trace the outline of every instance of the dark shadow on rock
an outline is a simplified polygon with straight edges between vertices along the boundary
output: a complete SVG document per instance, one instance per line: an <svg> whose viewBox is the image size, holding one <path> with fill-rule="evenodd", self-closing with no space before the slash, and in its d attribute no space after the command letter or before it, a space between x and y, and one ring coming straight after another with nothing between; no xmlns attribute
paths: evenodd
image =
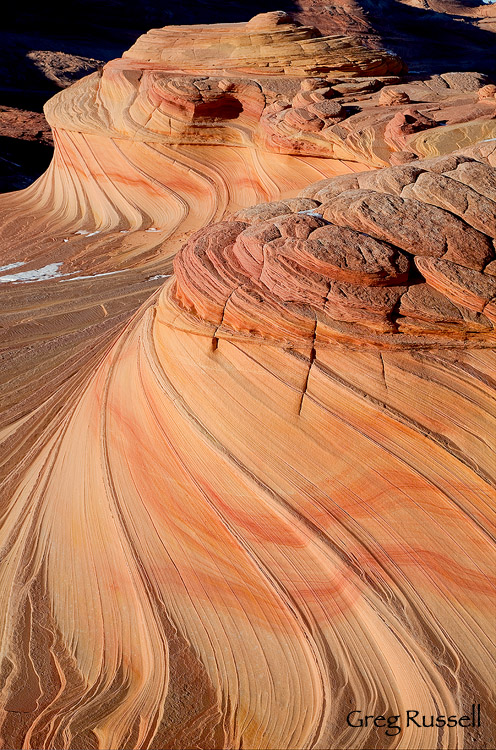
<svg viewBox="0 0 496 750"><path fill-rule="evenodd" d="M118 57L136 41L137 37L153 28L167 25L200 24L247 21L258 13L274 10L298 11L297 3L292 0L278 0L272 4L264 0L230 0L220 3L215 0L182 0L178 3L165 3L158 0L104 0L74 0L69 4L64 0L47 0L43 4L36 0L26 0L22 6L22 14L14 3L10 3L2 10L2 29L0 33L0 105L41 113L45 102L61 89L56 82L47 78L27 55L31 51L50 51L95 58L105 61ZM43 172L51 159L51 150L49 146L16 138L0 137L0 192L25 187Z"/></svg>
<svg viewBox="0 0 496 750"><path fill-rule="evenodd" d="M467 18L401 4L392 0L362 0L361 4L366 12L368 21L373 29L381 38L385 47L399 55L408 65L411 72L422 74L444 73L450 71L474 71L486 73L494 76L496 69L495 44L496 34L479 28Z"/></svg>
<svg viewBox="0 0 496 750"><path fill-rule="evenodd" d="M48 167L53 155L53 147L34 141L29 141L0 135L0 193L8 192L25 188L40 176Z"/></svg>

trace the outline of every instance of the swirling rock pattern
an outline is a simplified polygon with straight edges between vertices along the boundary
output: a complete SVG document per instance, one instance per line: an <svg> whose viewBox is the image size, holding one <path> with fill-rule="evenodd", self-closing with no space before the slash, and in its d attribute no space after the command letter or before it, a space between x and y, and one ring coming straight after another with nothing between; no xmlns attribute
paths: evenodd
<svg viewBox="0 0 496 750"><path fill-rule="evenodd" d="M204 77L192 68L191 31L158 30L141 39L126 57L57 96L48 107L58 149L48 174L22 194L6 197L3 208L6 265L37 262L65 249L63 271L91 269L108 275L42 282L35 295L19 283L4 284L5 365L0 374L0 392L6 409L0 429L3 487L0 509L1 600L0 743L4 748L294 748L398 750L488 748L493 742L486 712L494 698L494 491L496 268L496 146L491 140L456 153L419 160L371 171L397 152L387 145L383 131L398 111L379 102L382 80L352 82L374 100L364 117L381 111L380 146L358 128L350 130L349 161L340 163L315 120L333 119L338 129L353 95L321 75L326 54L337 69L339 57L329 42L277 12L226 30L226 48L214 53L219 27L197 34ZM345 716L354 708L369 714L463 715L474 702L484 708L481 728L405 726L392 737L372 726L350 727ZM429 105L439 118L450 111L476 140L492 118L466 119L479 100L476 92L443 95ZM265 34L270 37L267 79L285 59L297 61L285 92L257 79ZM178 246L172 278L157 282L152 270L166 271ZM163 227L161 238L145 234ZM306 55L292 55L299 42Z"/></svg>
<svg viewBox="0 0 496 750"><path fill-rule="evenodd" d="M50 168L25 194L3 199L1 261L6 265L12 262L64 263L66 269L105 272L117 269L121 258L127 268L157 259L171 259L187 234L242 207L297 195L298 190L320 178L446 153L491 137L496 133L496 109L493 98L477 94L489 84L479 74L444 74L426 82L402 82L403 62L391 53L367 49L350 36L322 36L315 28L300 25L281 12L261 14L247 23L213 25L209 27L168 27L146 33L124 56L58 94L46 104L45 113L54 133L55 157ZM408 99L415 101L415 108L404 106ZM105 231L105 244L98 235Z"/></svg>

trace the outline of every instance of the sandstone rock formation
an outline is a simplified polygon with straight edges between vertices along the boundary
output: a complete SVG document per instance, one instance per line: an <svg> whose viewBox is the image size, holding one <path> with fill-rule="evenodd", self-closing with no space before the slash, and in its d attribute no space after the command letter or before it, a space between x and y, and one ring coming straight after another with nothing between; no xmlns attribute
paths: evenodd
<svg viewBox="0 0 496 750"><path fill-rule="evenodd" d="M188 233L239 208L291 195L315 180L346 172L401 163L420 157L451 153L455 148L493 137L496 132L496 110L490 98L479 99L477 88L485 80L474 74L434 76L425 81L401 81L402 62L392 54L366 49L354 39L340 36L322 37L316 29L296 24L285 13L266 13L247 23L155 30L144 36L122 57L55 96L44 109L54 133L55 157L49 170L24 196L5 199L5 214L13 218L3 223L2 257L4 264L19 262L19 253L30 236L37 250L21 260L37 263L42 256L46 264L64 262L68 271L85 268L100 272L142 263L163 252L163 240L169 238L168 253L171 258ZM16 221L20 205L32 217L27 226ZM50 238L44 231L48 212L51 217ZM100 232L114 232L101 244ZM386 108L383 97L393 96Z"/></svg>
<svg viewBox="0 0 496 750"><path fill-rule="evenodd" d="M14 6L5 8L0 36L0 105L39 112L48 97L98 64L120 55L126 46L147 28L167 24L191 24L247 20L253 14L268 8L265 3L240 1L220 5L210 0L192 0L177 4L165 4L150 0L137 5L129 0L117 0L107 5L97 0L73 0L70 17L62 0L46 0L45 4L27 3L20 14ZM282 8L304 24L316 26L325 34L354 36L372 50L390 49L407 58L408 66L417 73L442 73L449 70L472 70L475 60L477 69L486 72L494 71L493 36L496 26L496 7L492 4L485 5L476 0L447 1L407 0L298 0L284 0ZM11 190L27 184L44 171L46 163L43 146L27 145L23 154L23 136L11 134L20 141L15 146L15 157L5 171L5 177L11 179ZM7 179L4 187L0 184L2 192L9 191ZM37 155L39 164L33 165Z"/></svg>
<svg viewBox="0 0 496 750"><path fill-rule="evenodd" d="M176 280L172 294L181 308L215 326L214 338L241 334L273 340L284 346L311 344L314 350L341 342L352 347L379 344L383 349L437 347L494 346L493 326L496 297L495 259L496 219L496 192L480 186L494 180L494 168L473 158L461 155L323 181L304 190L303 202L279 202L239 212L231 223L225 222L194 234L176 257L174 265Z"/></svg>
<svg viewBox="0 0 496 750"><path fill-rule="evenodd" d="M494 472L496 327L496 143L491 138L495 109L457 77L402 81L399 59L295 24L283 13L270 13L236 26L154 30L121 59L57 95L45 109L54 130L55 158L47 174L26 191L1 198L0 296L2 309L0 559L1 644L0 746L30 748L203 748L440 749L488 748L493 740L484 713L481 727L405 725L405 711L460 716L494 701ZM403 718L400 735L345 721L353 710ZM384 92L399 87L410 100L384 107Z"/></svg>
<svg viewBox="0 0 496 750"><path fill-rule="evenodd" d="M418 74L441 73L448 70L471 71L476 60L476 68L485 72L494 70L493 50L496 27L496 8L494 4L485 4L480 0L328 0L324 3L317 0L300 0L298 17L303 23L315 25L325 33L352 34L358 36L370 47L393 49L404 58L410 68Z"/></svg>

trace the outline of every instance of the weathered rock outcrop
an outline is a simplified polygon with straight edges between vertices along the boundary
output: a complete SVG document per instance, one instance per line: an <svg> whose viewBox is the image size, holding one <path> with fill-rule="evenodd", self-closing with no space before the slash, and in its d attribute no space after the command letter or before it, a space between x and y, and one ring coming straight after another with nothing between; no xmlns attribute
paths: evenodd
<svg viewBox="0 0 496 750"><path fill-rule="evenodd" d="M496 299L495 256L496 220L496 189L476 190L476 179L489 186L496 173L491 165L461 155L323 181L306 189L301 200L267 204L237 213L233 220L195 233L175 259L176 280L173 295L181 307L215 326L214 338L239 334L271 339L289 347L309 341L314 348L342 343L352 346L380 344L382 348L441 346L492 346L496 341L493 325Z"/></svg>
<svg viewBox="0 0 496 750"><path fill-rule="evenodd" d="M47 107L57 148L52 168L33 187L0 201L2 241L0 288L2 312L0 558L0 640L1 644L0 745L6 748L206 748L301 749L488 748L491 726L420 726L404 721L412 707L425 717L469 714L472 703L488 706L494 701L494 466L496 333L496 144L490 139L494 106L457 76L405 83L393 75L363 75L398 60L290 23L284 14L267 14L235 27L150 32L121 60L61 93ZM346 719L352 709L375 716L400 716L401 734ZM413 105L425 130L406 128Z"/></svg>
<svg viewBox="0 0 496 750"><path fill-rule="evenodd" d="M487 72L494 70L493 49L496 26L496 9L493 3L484 4L482 0L325 0L300 0L298 17L303 23L314 24L325 33L353 34L359 36L368 46L391 49L402 55L411 69L422 74L452 70L472 71L476 59L477 69Z"/></svg>
<svg viewBox="0 0 496 750"><path fill-rule="evenodd" d="M407 162L414 158L450 153L456 146L472 144L496 134L496 108L491 97L479 97L477 86L487 90L486 78L473 74L435 76L425 81L402 81L403 63L392 54L368 49L352 38L340 36L322 37L316 29L295 24L285 13L264 13L247 23L159 29L143 36L125 55L55 96L44 108L54 132L55 157L49 170L20 200L16 195L4 201L4 217L10 209L12 220L3 222L1 255L4 265L18 261L29 236L37 251L21 258L35 263L63 263L68 271L85 268L101 272L113 270L122 258L126 268L162 255L166 238L171 258L182 240L190 232L233 211L262 201L291 197L310 182L342 173ZM19 207L33 217L27 225L17 222ZM50 219L50 238L44 231L48 215ZM107 232L104 247L100 233Z"/></svg>

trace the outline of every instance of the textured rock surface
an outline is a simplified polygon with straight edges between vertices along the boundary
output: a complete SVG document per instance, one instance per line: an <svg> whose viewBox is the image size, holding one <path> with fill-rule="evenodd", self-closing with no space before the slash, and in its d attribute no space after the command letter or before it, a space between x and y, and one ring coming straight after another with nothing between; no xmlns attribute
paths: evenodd
<svg viewBox="0 0 496 750"><path fill-rule="evenodd" d="M311 195L315 207L289 214L287 203L264 205L237 213L234 222L217 225L193 235L175 259L176 280L173 293L180 306L216 326L215 337L239 333L277 340L289 347L296 338L294 328L298 319L300 344L306 339L314 348L339 343L362 345L380 343L383 348L436 346L479 345L493 345L495 340L491 322L496 294L496 281L491 272L495 260L494 241L496 213L495 190L483 197L463 181L464 173L473 184L473 171L494 176L496 172L486 164L461 156L442 160L420 161L413 166L401 166L323 181L302 191L305 196Z"/></svg>
<svg viewBox="0 0 496 750"><path fill-rule="evenodd" d="M245 0L220 5L212 0L187 0L183 3L167 4L146 0L138 4L125 0L104 4L98 0L72 0L70 19L62 0L46 0L45 4L27 3L20 14L14 5L5 7L0 38L0 105L40 112L44 102L61 86L83 75L101 60L106 61L117 56L146 29L171 24L245 21L253 14L267 9L267 4L256 0L248 4ZM416 75L471 70L494 71L494 32L496 28L496 8L492 4L482 5L476 0L457 2L429 2L422 0L325 0L280 0L282 9L304 24L315 25L325 34L355 37L373 50L389 49L406 58L409 67ZM7 168L6 178L12 174L11 189L25 185L45 169L46 161L41 147L37 149L28 142L26 154L22 153L23 140L19 137L14 162L20 165L16 172L11 166ZM376 90L377 85L370 81L362 85L339 82L339 87L354 91ZM33 172L33 154L40 156L39 163ZM447 84L438 77L437 84L447 89Z"/></svg>
<svg viewBox="0 0 496 750"><path fill-rule="evenodd" d="M42 72L46 78L56 84L57 87L64 88L70 85L80 78L96 70L103 65L103 60L60 52L36 50L28 53L27 58L32 61L35 67Z"/></svg>
<svg viewBox="0 0 496 750"><path fill-rule="evenodd" d="M493 49L496 26L496 9L493 4L483 4L478 0L329 0L324 3L317 0L301 0L299 19L305 23L316 24L324 33L356 34L370 46L381 46L396 51L405 59L409 67L419 73L444 73L448 71L473 71L475 66L477 70L488 72L494 70Z"/></svg>
<svg viewBox="0 0 496 750"><path fill-rule="evenodd" d="M176 31L177 50L172 49L170 28L144 36L130 54L58 95L47 108L57 150L49 172L30 188L0 200L2 242L0 259L1 353L0 631L2 639L1 746L5 748L142 748L395 750L401 748L486 749L493 744L488 720L480 728L403 726L399 739L367 726L349 727L345 716L355 707L369 714L403 715L411 707L428 716L470 713L471 703L494 703L494 491L496 271L495 248L496 144L479 142L493 121L480 115L478 91L460 92L436 81L405 83L421 115L439 124L420 134L429 160L414 150L418 132L398 151L385 142L385 126L412 104L385 107L379 100L384 81L374 75L341 76L351 49L362 60L395 60L347 42L332 43L276 14L225 29L226 47L214 49L219 28ZM294 74L276 72L296 44ZM196 72L190 42L194 35L205 70ZM393 154L413 160L388 167ZM456 125L458 136L434 135ZM452 155L458 137L469 147ZM321 74L331 63L340 75ZM365 99L356 113L356 89ZM260 37L272 39L265 53Z"/></svg>
<svg viewBox="0 0 496 750"><path fill-rule="evenodd" d="M494 135L495 98L483 95L477 109L478 91L488 78L475 72L446 72L446 66L423 83L403 83L397 74L406 71L399 58L380 49L380 37L370 33L374 24L381 27L381 17L401 18L406 12L403 27L417 11L396 0L381 3L380 17L365 3L343 0L333 9L304 8L292 16L306 20L314 17L335 35L321 38L312 27L296 27L288 15L262 14L250 28L244 23L203 26L201 48L193 56L192 35L198 34L198 27L169 27L144 34L121 61L108 65L101 80L97 74L78 89L77 100L87 97L87 104L76 119L71 95L49 105L48 118L57 129L81 130L89 134L113 134L115 138L150 139L176 144L179 133L189 143L226 137L213 127L191 127L191 120L204 120L215 111L216 121L222 115L230 120L230 137L243 140L244 108L257 118L264 98L266 106L254 137L262 141L268 150L364 161L375 166L403 163L407 159L443 153ZM93 56L32 47L23 60L4 65L4 83L28 62L37 88L24 98L22 106L31 107L39 98L42 85L57 89L98 64L98 54L107 60L109 52L95 39ZM401 125L408 100L414 101L419 120L430 125L424 139L405 141L420 130ZM325 77L318 90L298 92L292 76L305 75L305 71ZM404 51L419 50L411 68L417 73L420 63L429 60L429 52L440 48L438 42L429 49L413 44ZM429 10L421 26L425 33L443 14ZM32 172L20 157L20 180L14 185L25 185ZM187 98L195 84L195 70L197 82L204 80L201 99ZM254 86L239 86L241 81L232 80L236 71L244 78L256 79ZM475 18L472 14L463 27L467 44ZM393 119L402 126L389 128L384 141L384 124ZM446 32L456 41L457 25L452 21ZM29 90L30 72L22 72L22 86ZM354 22L364 13L369 19L363 29ZM166 71L177 70L177 90ZM12 173L19 158L12 158L6 177ZM239 9L225 8L226 13L239 15ZM465 126L446 129L445 125L469 123ZM116 110L121 113L120 122L114 122ZM480 49L471 59L482 60ZM166 13L176 15L180 10L170 8ZM129 13L126 22L133 20L135 11ZM96 111L93 105L96 96L100 105ZM230 93L218 88L231 85ZM461 50L454 40L449 47ZM15 54L8 45L4 54ZM334 97L341 99L331 104L328 99ZM187 6L181 12L188 18ZM189 81L182 78L189 71ZM280 72L286 77L282 85Z"/></svg>
<svg viewBox="0 0 496 750"><path fill-rule="evenodd" d="M395 56L383 51L374 52L357 43L353 37L322 37L314 27L295 25L290 15L281 11L260 14L246 24L213 24L202 28L202 43L197 44L198 26L168 27L151 31L141 37L124 55L125 59L155 63L164 62L166 68L187 72L199 71L203 74L212 74L216 71L245 72L249 70L260 75L266 72L271 75L283 73L290 75L329 73L373 74L382 75L404 71L404 64Z"/></svg>

